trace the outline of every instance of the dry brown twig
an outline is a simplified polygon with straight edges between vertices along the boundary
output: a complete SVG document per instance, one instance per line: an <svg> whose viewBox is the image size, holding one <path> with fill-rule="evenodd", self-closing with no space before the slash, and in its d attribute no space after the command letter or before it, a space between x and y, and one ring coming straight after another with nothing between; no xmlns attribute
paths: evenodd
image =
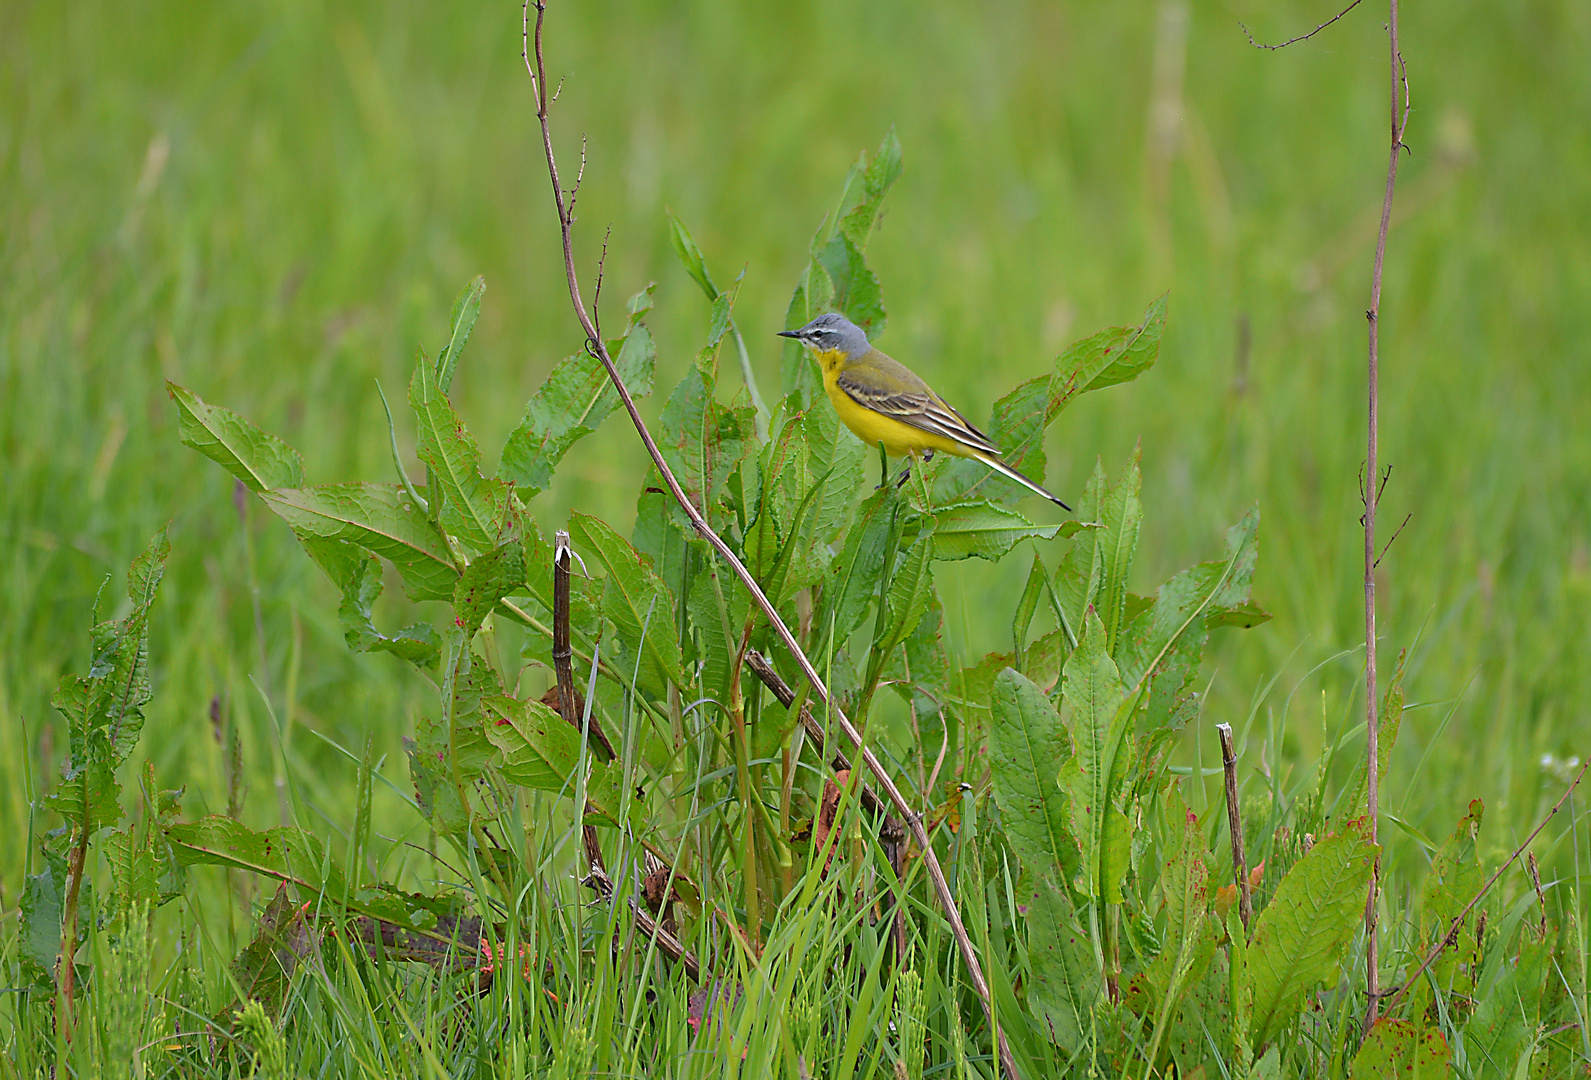
<svg viewBox="0 0 1591 1080"><path fill-rule="evenodd" d="M1366 312L1368 331L1367 387L1367 476L1376 477L1378 465L1379 312L1385 254L1407 111L1399 106L1399 84L1406 86L1404 66L1399 42L1398 1L1389 0L1390 106L1390 143L1389 162L1373 266L1370 305ZM1368 809L1371 843L1378 843L1379 795L1379 728L1376 656L1376 515L1380 492L1368 484L1364 523L1364 604L1365 610ZM1381 864L1379 850L1374 861L1365 917L1367 945L1367 995L1366 1032L1378 1015L1380 995L1378 966L1377 911Z"/></svg>
<svg viewBox="0 0 1591 1080"><path fill-rule="evenodd" d="M1366 655L1368 806L1371 843L1378 841L1379 795L1379 725L1377 688L1375 571L1380 560L1376 552L1376 512L1385 478L1378 484L1372 480L1378 475L1378 399L1379 345L1378 324L1384 261L1397 173L1410 106L1406 67L1399 44L1398 0L1389 0L1390 106L1390 154L1373 265L1370 303L1366 313L1368 328L1367 389L1368 408L1366 476L1373 479L1363 485L1364 570L1363 577ZM1377 909L1380 878L1380 856L1376 855L1365 910L1368 1009L1365 1026L1367 1032L1378 1014L1380 997L1378 968ZM1263 45L1240 23L1252 46L1273 51L1312 37L1338 21L1359 5L1360 0L1352 0L1347 7L1312 31L1275 45ZM1400 108L1399 89L1403 92Z"/></svg>
<svg viewBox="0 0 1591 1080"><path fill-rule="evenodd" d="M1230 724L1221 723L1216 726L1222 750L1224 776L1235 884L1239 894L1239 913L1245 932L1249 929L1253 918L1251 888L1245 852L1236 773L1236 758Z"/></svg>
<svg viewBox="0 0 1591 1080"><path fill-rule="evenodd" d="M1363 0L1353 0L1350 4L1336 15L1307 33L1299 35L1277 44L1265 44L1257 41L1244 23L1239 22L1240 27L1248 38L1250 44L1257 48L1272 51L1278 50L1299 42L1310 39L1341 19L1359 5Z"/></svg>
<svg viewBox="0 0 1591 1080"><path fill-rule="evenodd" d="M922 852L925 868L961 952L971 980L984 1005L991 1029L996 1034L1002 1070L1008 1078L1020 1075L1003 1031L996 1021L990 988L950 887L921 822L873 752L867 748L855 726L831 698L825 683L755 579L687 497L660 451L586 309L576 272L572 235L573 218L560 183L549 120L543 41L546 0L526 1L522 10L523 57L532 80L546 163L559 220L568 291L575 315L587 337L587 345L603 366L639 436L672 497L688 516L693 527L741 581L760 610L766 615L778 638L796 661L817 699L828 705L832 717L847 739L858 748L864 764L906 823ZM532 6L537 12L533 37L529 16Z"/></svg>

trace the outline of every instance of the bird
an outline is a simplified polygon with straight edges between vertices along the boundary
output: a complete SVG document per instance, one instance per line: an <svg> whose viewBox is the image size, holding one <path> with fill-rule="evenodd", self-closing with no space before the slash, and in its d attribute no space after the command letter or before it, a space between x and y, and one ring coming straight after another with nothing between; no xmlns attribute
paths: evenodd
<svg viewBox="0 0 1591 1080"><path fill-rule="evenodd" d="M872 345L864 331L839 313L824 313L798 329L779 331L779 336L795 339L810 351L822 369L825 390L840 419L867 445L880 445L891 456L929 459L936 451L976 460L1069 511L1067 504L1002 460L1000 449L925 383L919 376Z"/></svg>

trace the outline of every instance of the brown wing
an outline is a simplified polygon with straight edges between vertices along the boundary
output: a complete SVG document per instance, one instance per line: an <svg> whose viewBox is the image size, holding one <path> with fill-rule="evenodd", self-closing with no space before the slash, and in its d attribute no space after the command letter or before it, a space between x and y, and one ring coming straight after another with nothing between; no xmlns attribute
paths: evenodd
<svg viewBox="0 0 1591 1080"><path fill-rule="evenodd" d="M848 370L836 376L836 383L845 393L860 405L896 419L920 430L961 443L998 457L1000 452L986 436L913 375L921 389L884 389L863 384Z"/></svg>

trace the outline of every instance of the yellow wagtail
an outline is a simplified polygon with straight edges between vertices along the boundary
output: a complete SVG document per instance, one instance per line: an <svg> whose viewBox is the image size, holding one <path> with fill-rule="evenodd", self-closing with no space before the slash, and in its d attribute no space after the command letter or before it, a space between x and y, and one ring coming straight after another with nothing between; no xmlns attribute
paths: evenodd
<svg viewBox="0 0 1591 1080"><path fill-rule="evenodd" d="M1070 511L1064 502L1001 460L1001 451L912 371L871 345L864 331L838 313L825 313L799 329L778 332L782 336L793 338L810 350L822 368L825 389L839 417L867 446L882 444L889 455L928 459L936 452L974 459Z"/></svg>

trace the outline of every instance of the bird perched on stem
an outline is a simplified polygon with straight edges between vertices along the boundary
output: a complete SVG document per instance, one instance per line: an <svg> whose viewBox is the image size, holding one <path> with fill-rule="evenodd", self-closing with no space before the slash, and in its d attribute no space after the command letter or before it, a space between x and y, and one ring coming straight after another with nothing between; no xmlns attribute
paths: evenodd
<svg viewBox="0 0 1591 1080"><path fill-rule="evenodd" d="M871 345L864 331L838 313L824 313L799 329L779 332L780 336L793 338L810 350L822 369L825 389L839 417L867 445L881 445L889 455L928 459L936 452L974 459L1069 511L1071 507L1000 459L1001 451L912 371Z"/></svg>

